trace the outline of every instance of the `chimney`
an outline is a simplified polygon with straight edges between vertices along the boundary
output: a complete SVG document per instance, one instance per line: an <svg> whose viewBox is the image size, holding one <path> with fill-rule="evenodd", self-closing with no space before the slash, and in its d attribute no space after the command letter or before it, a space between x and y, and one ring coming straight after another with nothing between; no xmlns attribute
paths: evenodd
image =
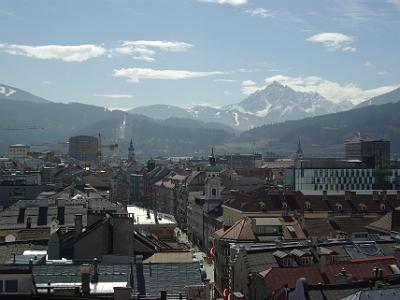
<svg viewBox="0 0 400 300"><path fill-rule="evenodd" d="M167 291L161 291L161 295L160 299L163 300L167 300Z"/></svg>
<svg viewBox="0 0 400 300"><path fill-rule="evenodd" d="M114 287L114 300L129 300L131 299L132 289L133 288L127 287Z"/></svg>
<svg viewBox="0 0 400 300"><path fill-rule="evenodd" d="M319 258L319 269L322 274L325 274L326 272L326 268L328 261L328 255L324 254L321 254Z"/></svg>
<svg viewBox="0 0 400 300"><path fill-rule="evenodd" d="M82 214L76 214L75 217L75 221L74 219L75 225L75 230L74 228L75 234L75 238L77 238L82 232L83 227L82 220Z"/></svg>
<svg viewBox="0 0 400 300"><path fill-rule="evenodd" d="M350 191L345 191L345 200L347 201L351 201L352 196L352 192Z"/></svg>
<svg viewBox="0 0 400 300"><path fill-rule="evenodd" d="M113 255L123 255L130 256L134 255L134 229L133 218L130 217L129 214L113 214L113 230L112 234L113 244Z"/></svg>
<svg viewBox="0 0 400 300"><path fill-rule="evenodd" d="M98 269L98 262L97 258L95 258L93 264L94 268L94 272L91 282L94 283L98 283L99 278Z"/></svg>
<svg viewBox="0 0 400 300"><path fill-rule="evenodd" d="M136 273L137 283L138 291L138 295L146 296L145 280L144 275L143 256L139 255L137 255L136 257L135 255Z"/></svg>
<svg viewBox="0 0 400 300"><path fill-rule="evenodd" d="M378 191L373 190L375 191L372 192L373 200L378 201L379 199L379 195Z"/></svg>
<svg viewBox="0 0 400 300"><path fill-rule="evenodd" d="M327 191L323 191L322 200L327 201L328 200Z"/></svg>
<svg viewBox="0 0 400 300"><path fill-rule="evenodd" d="M381 191L381 196L382 200L385 200L383 201L387 200L387 191L385 190L386 191Z"/></svg>
<svg viewBox="0 0 400 300"><path fill-rule="evenodd" d="M83 295L87 296L88 295L90 294L90 265L88 264L83 264L80 266L81 278L81 286Z"/></svg>
<svg viewBox="0 0 400 300"><path fill-rule="evenodd" d="M251 224L251 228L254 234L256 233L256 219L254 218L250 218Z"/></svg>

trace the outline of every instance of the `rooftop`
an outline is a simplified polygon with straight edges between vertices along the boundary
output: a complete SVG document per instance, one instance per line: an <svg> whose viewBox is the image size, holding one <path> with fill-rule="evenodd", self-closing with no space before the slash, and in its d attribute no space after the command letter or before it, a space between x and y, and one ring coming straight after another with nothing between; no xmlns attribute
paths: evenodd
<svg viewBox="0 0 400 300"><path fill-rule="evenodd" d="M174 225L177 223L176 222L175 218L171 215L163 213L157 212L156 213L152 210L136 206L130 205L127 208L128 214L133 214L135 224L140 225L154 225L158 224L163 225Z"/></svg>

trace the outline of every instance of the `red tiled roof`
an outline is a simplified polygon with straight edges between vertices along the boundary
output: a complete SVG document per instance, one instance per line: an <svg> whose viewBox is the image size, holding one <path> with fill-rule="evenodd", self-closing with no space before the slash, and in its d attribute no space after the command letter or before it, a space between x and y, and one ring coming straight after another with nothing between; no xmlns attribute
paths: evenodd
<svg viewBox="0 0 400 300"><path fill-rule="evenodd" d="M285 284L287 284L289 288L294 288L296 284L297 279L302 278L306 278L307 283L311 285L315 285L319 283L324 283L324 280L317 266L308 266L293 268L283 268L275 267L260 273L259 273L264 279L266 285L269 291L274 291L280 288Z"/></svg>
<svg viewBox="0 0 400 300"><path fill-rule="evenodd" d="M296 221L292 219L294 221L286 221L282 218L280 218L280 221L282 225L282 234L285 240L289 240L296 239L296 240L301 239L306 239L306 237L299 223ZM291 226L294 230L295 231L295 235L292 235L290 231L289 230L288 226Z"/></svg>
<svg viewBox="0 0 400 300"><path fill-rule="evenodd" d="M386 256L384 257L375 257L356 259L350 261L331 264L327 264L325 270L325 274L321 273L317 265L307 266L303 266L292 268L284 268L274 267L258 273L263 279L267 287L270 292L274 291L280 288L285 284L287 284L289 288L294 288L298 278L306 278L307 283L310 285L315 285L319 283L332 284L337 284L337 275L344 269L347 274L351 275L352 281L362 281L374 278L373 269L378 268L382 269L384 277L394 274L390 269L390 265L397 265L396 259L392 256Z"/></svg>
<svg viewBox="0 0 400 300"><path fill-rule="evenodd" d="M254 233L252 229L252 222L251 218L245 217L233 224L230 228L225 231L223 231L219 230L215 233L220 236L220 238L229 240L246 241L256 241L256 238Z"/></svg>
<svg viewBox="0 0 400 300"><path fill-rule="evenodd" d="M397 260L392 256L388 256L384 257L378 257L370 258L354 259L349 262L343 262L339 264L332 264L326 266L326 274L329 279L330 283L335 283L336 279L335 275L336 275L344 268L349 275L350 273L354 281L367 280L374 277L373 270L375 268L379 268L383 270L383 276L393 275L393 273L390 268L390 265L397 265Z"/></svg>
<svg viewBox="0 0 400 300"><path fill-rule="evenodd" d="M385 233L390 233L392 226L392 212L389 212L374 222L366 226L369 230L370 229Z"/></svg>

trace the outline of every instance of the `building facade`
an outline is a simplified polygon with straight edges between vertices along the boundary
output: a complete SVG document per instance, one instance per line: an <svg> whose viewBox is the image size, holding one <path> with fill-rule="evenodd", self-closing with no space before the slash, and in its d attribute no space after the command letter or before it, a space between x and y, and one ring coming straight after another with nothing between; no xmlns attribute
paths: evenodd
<svg viewBox="0 0 400 300"><path fill-rule="evenodd" d="M74 158L80 161L96 161L99 147L99 142L97 138L92 136L87 136L81 135L83 136L77 136L69 138L69 155Z"/></svg>

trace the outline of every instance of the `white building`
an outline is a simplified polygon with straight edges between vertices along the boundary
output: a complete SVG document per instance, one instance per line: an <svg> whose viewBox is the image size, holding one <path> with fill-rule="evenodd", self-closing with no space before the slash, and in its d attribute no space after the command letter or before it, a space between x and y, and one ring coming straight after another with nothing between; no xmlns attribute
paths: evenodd
<svg viewBox="0 0 400 300"><path fill-rule="evenodd" d="M15 144L9 146L9 158L13 159L14 160L24 160L28 158L28 154L30 151L30 146L25 145L21 144Z"/></svg>

